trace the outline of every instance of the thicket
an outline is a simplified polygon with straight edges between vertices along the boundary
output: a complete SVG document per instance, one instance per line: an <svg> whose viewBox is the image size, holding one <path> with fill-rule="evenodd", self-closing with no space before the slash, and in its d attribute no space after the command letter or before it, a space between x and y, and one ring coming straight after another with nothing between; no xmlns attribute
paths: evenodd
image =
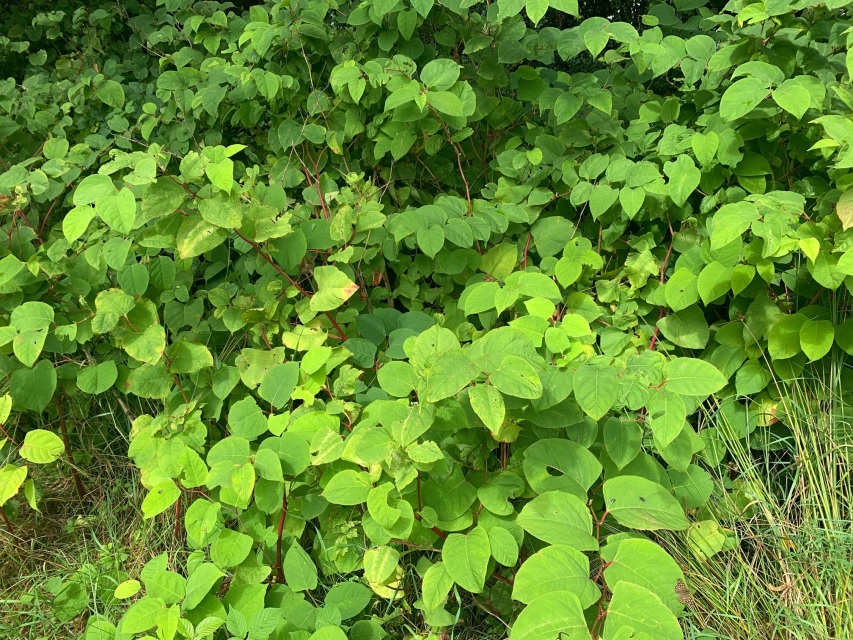
<svg viewBox="0 0 853 640"><path fill-rule="evenodd" d="M747 456L772 456L788 427L776 417L790 382L815 363L853 353L853 321L845 319L845 293L853 284L853 58L849 0L732 2L716 11L701 0L598 8L596 17L579 16L577 0L392 0L241 3L125 0L20 4L0 41L6 80L0 83L0 455L0 510L10 531L22 510L40 508L31 466L54 463L75 473L66 407L105 402L133 422L129 455L141 471L146 518L176 518L188 553L157 556L109 596L132 602L120 619L89 615L87 639L174 638L375 639L423 630L463 629L462 606L475 602L511 640L684 638L680 620L692 599L682 568L659 543L674 536L699 561L738 548L737 521L755 497L738 472Z"/></svg>

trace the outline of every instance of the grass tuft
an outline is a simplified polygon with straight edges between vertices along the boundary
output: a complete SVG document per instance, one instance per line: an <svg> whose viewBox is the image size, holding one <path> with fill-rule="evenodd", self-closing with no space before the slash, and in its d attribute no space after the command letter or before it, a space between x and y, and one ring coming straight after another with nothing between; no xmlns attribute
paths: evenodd
<svg viewBox="0 0 853 640"><path fill-rule="evenodd" d="M693 611L687 638L709 640L840 640L853 637L853 608L851 582L853 571L853 478L851 474L851 447L853 443L853 409L845 392L851 372L835 361L821 370L814 370L786 386L778 385L776 401L759 416L759 426L744 439L721 411L708 416L711 425L719 428L728 448L731 464L716 470L717 497L707 515L738 533L740 545L702 561L675 536L664 537L670 550L679 561L694 593L690 607Z"/></svg>

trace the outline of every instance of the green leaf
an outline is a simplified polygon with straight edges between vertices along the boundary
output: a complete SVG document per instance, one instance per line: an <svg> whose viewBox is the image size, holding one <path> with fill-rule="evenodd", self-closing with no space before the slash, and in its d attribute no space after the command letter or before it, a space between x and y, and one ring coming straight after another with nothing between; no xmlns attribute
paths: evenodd
<svg viewBox="0 0 853 640"><path fill-rule="evenodd" d="M16 495L21 486L24 484L28 471L27 466L17 466L12 464L8 464L0 468L0 508L11 498Z"/></svg>
<svg viewBox="0 0 853 640"><path fill-rule="evenodd" d="M102 196L109 194L115 191L115 187L112 180L108 175L98 174L94 174L86 177L77 185L73 195L73 204L78 206L95 204Z"/></svg>
<svg viewBox="0 0 853 640"><path fill-rule="evenodd" d="M421 80L428 88L440 91L445 91L454 85L460 75L459 64L451 59L433 59L423 67L420 74Z"/></svg>
<svg viewBox="0 0 853 640"><path fill-rule="evenodd" d="M243 215L242 211L243 205L239 200L220 196L207 198L199 202L198 209L203 219L210 224L227 229L239 229L242 225Z"/></svg>
<svg viewBox="0 0 853 640"><path fill-rule="evenodd" d="M580 109L583 103L582 99L569 92L564 92L555 101L553 110L557 125L561 125L570 120L575 116Z"/></svg>
<svg viewBox="0 0 853 640"><path fill-rule="evenodd" d="M422 18L427 18L433 5L434 5L434 0L412 0L411 5L418 13Z"/></svg>
<svg viewBox="0 0 853 640"><path fill-rule="evenodd" d="M143 501L142 506L143 515L145 519L149 519L161 513L173 505L181 497L181 489L171 480L167 480L152 487Z"/></svg>
<svg viewBox="0 0 853 640"><path fill-rule="evenodd" d="M186 588L186 594L182 604L182 610L186 611L190 611L197 607L201 602L215 587L225 575L216 565L208 562L203 562L194 568L187 579Z"/></svg>
<svg viewBox="0 0 853 640"><path fill-rule="evenodd" d="M692 159L689 156L682 154L673 162L668 162L664 164L664 173L669 177L668 190L669 194L676 205L683 206L686 202L688 198L696 189L699 185L701 177L701 172L695 166Z"/></svg>
<svg viewBox="0 0 853 640"><path fill-rule="evenodd" d="M680 268L670 277L665 286L665 299L667 304L676 312L682 311L697 302L699 296L698 287L698 278L692 271L686 268Z"/></svg>
<svg viewBox="0 0 853 640"><path fill-rule="evenodd" d="M268 402L277 409L282 409L289 402L299 380L299 362L287 362L275 365L265 374L258 390L260 397Z"/></svg>
<svg viewBox="0 0 853 640"><path fill-rule="evenodd" d="M382 389L387 392L390 396L400 398L407 397L416 389L419 379L413 368L408 362L397 361L393 361L383 365L377 372L377 380Z"/></svg>
<svg viewBox="0 0 853 640"><path fill-rule="evenodd" d="M95 204L96 213L109 227L119 233L126 234L133 229L136 216L136 203L135 198L131 190L125 187L118 191L112 191L100 196Z"/></svg>
<svg viewBox="0 0 853 640"><path fill-rule="evenodd" d="M671 392L687 396L703 397L718 392L725 386L727 379L716 367L708 362L699 359L682 357L669 360L664 366L663 372L666 383L666 389Z"/></svg>
<svg viewBox="0 0 853 640"><path fill-rule="evenodd" d="M228 529L222 529L210 547L210 560L219 567L223 569L237 566L247 558L253 546L253 540L249 535Z"/></svg>
<svg viewBox="0 0 853 640"><path fill-rule="evenodd" d="M543 385L538 373L528 360L515 355L508 355L503 358L499 367L489 375L488 380L496 389L507 395L520 398L533 399L541 397L543 393Z"/></svg>
<svg viewBox="0 0 853 640"><path fill-rule="evenodd" d="M349 299L360 287L351 281L343 272L333 266L320 266L313 271L318 287L310 301L310 308L315 311L322 312L336 309Z"/></svg>
<svg viewBox="0 0 853 640"><path fill-rule="evenodd" d="M711 225L711 249L716 250L722 248L736 239L741 237L743 233L749 229L753 222L759 220L760 215L756 206L750 202L742 201L737 203L727 204L720 208L714 216Z"/></svg>
<svg viewBox="0 0 853 640"><path fill-rule="evenodd" d="M16 336L13 341L13 351L15 355L22 364L28 367L32 366L38 358L42 351L47 335L47 331L43 330L26 330Z"/></svg>
<svg viewBox="0 0 853 640"><path fill-rule="evenodd" d="M528 17L534 25L538 24L540 20L544 17L549 7L549 3L548 0L526 0L525 5L525 9Z"/></svg>
<svg viewBox="0 0 853 640"><path fill-rule="evenodd" d="M657 321L657 325L665 338L678 346L688 349L702 349L707 345L710 335L710 330L702 310L695 304L674 313L666 316ZM695 287L695 277L693 278L694 294L698 291Z"/></svg>
<svg viewBox="0 0 853 640"><path fill-rule="evenodd" d="M418 229L416 236L419 248L429 257L434 258L444 245L445 241L445 234L442 227L436 225L426 228L422 228Z"/></svg>
<svg viewBox="0 0 853 640"><path fill-rule="evenodd" d="M517 519L516 523L533 536L551 544L565 544L580 550L595 550L598 546L597 541L592 535L592 517L584 502L575 496L559 491L550 491L537 496L523 507Z"/></svg>
<svg viewBox="0 0 853 640"><path fill-rule="evenodd" d="M684 636L676 617L655 594L639 585L628 582L619 582L613 588L613 594L604 628L604 640L617 640L628 637L646 637L658 640L683 640Z"/></svg>
<svg viewBox="0 0 853 640"><path fill-rule="evenodd" d="M576 400L585 413L595 420L602 418L614 405L618 396L618 378L616 370L612 367L585 363L576 369L573 381L573 389Z"/></svg>
<svg viewBox="0 0 853 640"><path fill-rule="evenodd" d="M605 507L622 526L643 530L685 530L689 524L680 505L675 497L660 484L638 476L618 476L605 481L603 487Z"/></svg>
<svg viewBox="0 0 853 640"><path fill-rule="evenodd" d="M400 557L400 553L391 547L385 546L381 546L377 548L368 549L364 554L364 574L369 583L383 583L394 574L397 568Z"/></svg>
<svg viewBox="0 0 853 640"><path fill-rule="evenodd" d="M684 581L684 574L674 559L658 545L649 540L636 538L619 541L615 556L604 571L604 576L608 585L614 586L621 582L639 585L655 594L676 616L680 615L684 608L677 595L676 586L679 580Z"/></svg>
<svg viewBox="0 0 853 640"><path fill-rule="evenodd" d="M804 314L797 313L788 315L781 315L772 326L768 334L768 351L775 361L792 357L800 353L802 348L800 334L801 329L808 319Z"/></svg>
<svg viewBox="0 0 853 640"><path fill-rule="evenodd" d="M338 625L326 625L319 629L308 638L308 640L347 640L347 635Z"/></svg>
<svg viewBox="0 0 853 640"><path fill-rule="evenodd" d="M165 330L161 325L153 325L140 332L131 332L126 335L122 345L127 353L134 359L147 364L154 364L158 362L164 353L166 341Z"/></svg>
<svg viewBox="0 0 853 640"><path fill-rule="evenodd" d="M669 446L679 435L683 430L687 414L685 403L679 394L654 394L648 406L648 418L657 444L662 448Z"/></svg>
<svg viewBox="0 0 853 640"><path fill-rule="evenodd" d="M440 354L431 365L426 377L426 394L425 399L429 402L436 402L442 399L452 397L470 383L479 375L480 371L468 358L461 348L454 348Z"/></svg>
<svg viewBox="0 0 853 640"><path fill-rule="evenodd" d="M54 319L54 313L53 308L42 302L28 301L16 307L12 310L10 320L11 326L15 327L19 332L45 329L49 328Z"/></svg>
<svg viewBox="0 0 853 640"><path fill-rule="evenodd" d="M558 637L562 640L588 640L590 636L582 607L576 595L565 590L546 594L534 600L521 612L513 625L509 640L554 640Z"/></svg>
<svg viewBox="0 0 853 640"><path fill-rule="evenodd" d="M233 185L233 178L234 164L232 160L227 157L217 162L208 163L204 169L207 176L212 184L226 193L230 193Z"/></svg>
<svg viewBox="0 0 853 640"><path fill-rule="evenodd" d="M356 505L365 503L372 486L370 475L365 472L360 472L349 469L337 472L329 481L323 491L323 497L332 504L347 505Z"/></svg>
<svg viewBox="0 0 853 640"><path fill-rule="evenodd" d="M55 434L49 431L41 429L35 429L27 433L19 452L22 458L30 462L41 464L51 463L58 459L64 451L64 445L62 439Z"/></svg>
<svg viewBox="0 0 853 640"><path fill-rule="evenodd" d="M177 340L170 345L165 351L166 358L169 360L169 370L174 373L188 374L196 372L213 366L213 359L212 355L206 346L185 340Z"/></svg>
<svg viewBox="0 0 853 640"><path fill-rule="evenodd" d="M446 571L457 584L468 591L474 593L480 593L484 588L487 571L488 563L491 556L489 538L486 530L478 526L473 529L467 535L457 534L452 534L448 536L443 545L442 552L442 560Z"/></svg>
<svg viewBox="0 0 853 640"><path fill-rule="evenodd" d="M720 115L723 120L730 122L747 115L768 96L769 90L765 81L753 77L741 79L733 83L723 94L720 104Z"/></svg>
<svg viewBox="0 0 853 640"><path fill-rule="evenodd" d="M316 588L318 584L318 574L317 569L310 557L299 544L298 542L294 542L288 550L283 561L283 568L287 584L293 591L301 591L312 590Z"/></svg>
<svg viewBox="0 0 853 640"><path fill-rule="evenodd" d="M372 598L372 592L366 587L356 582L342 582L333 586L328 592L325 597L324 606L328 608L337 608L342 620L346 620L356 616L364 610L369 604Z"/></svg>
<svg viewBox="0 0 853 640"><path fill-rule="evenodd" d="M147 631L155 626L155 620L158 612L164 608L163 600L149 596L144 596L130 607L123 615L118 626L118 631L123 634L129 634L131 635Z"/></svg>
<svg viewBox="0 0 853 640"><path fill-rule="evenodd" d="M813 361L821 358L828 353L832 346L834 339L834 328L832 322L828 320L811 320L807 319L801 324L799 335L801 348L810 361Z"/></svg>
<svg viewBox="0 0 853 640"><path fill-rule="evenodd" d="M697 288L699 295L706 306L710 304L728 292L731 287L733 268L725 266L718 261L714 261L704 267L698 277Z"/></svg>
<svg viewBox="0 0 853 640"><path fill-rule="evenodd" d="M207 222L200 215L192 215L185 218L177 232L176 245L178 256L183 259L196 257L219 246L228 238L228 231Z"/></svg>
<svg viewBox="0 0 853 640"><path fill-rule="evenodd" d="M95 91L96 96L104 103L116 109L123 108L125 101L125 94L122 86L117 81L107 79Z"/></svg>
<svg viewBox="0 0 853 640"><path fill-rule="evenodd" d="M126 580L117 586L114 591L114 597L119 600L131 597L137 594L141 588L141 583L137 580Z"/></svg>
<svg viewBox="0 0 853 640"><path fill-rule="evenodd" d="M772 92L772 98L781 108L790 113L798 120L804 116L811 104L811 96L809 92L805 87L794 81L790 80L786 80Z"/></svg>
<svg viewBox="0 0 853 640"><path fill-rule="evenodd" d="M483 384L478 384L468 390L468 396L473 410L486 426L493 434L499 431L504 422L506 410L503 397L499 391L492 386Z"/></svg>
<svg viewBox="0 0 853 640"><path fill-rule="evenodd" d="M434 108L438 112L445 114L449 116L460 117L464 116L464 106L461 100L453 93L446 91L441 91L429 90L426 95L428 104Z"/></svg>
<svg viewBox="0 0 853 640"><path fill-rule="evenodd" d="M772 378L771 373L761 364L754 362L747 362L737 371L735 383L736 391L738 395L750 395L758 393L765 388Z"/></svg>
<svg viewBox="0 0 853 640"><path fill-rule="evenodd" d="M164 363L159 363L154 365L144 365L132 371L128 377L126 387L129 392L143 398L164 398L168 396L174 383L173 378L167 371Z"/></svg>
<svg viewBox="0 0 853 640"><path fill-rule="evenodd" d="M9 390L15 406L20 409L27 409L39 413L44 410L52 398L57 385L57 375L51 362L42 359L32 369L18 369L12 373Z"/></svg>
<svg viewBox="0 0 853 640"><path fill-rule="evenodd" d="M847 230L853 227L853 189L847 189L841 195L836 206L836 213L842 224L843 229Z"/></svg>
<svg viewBox="0 0 853 640"><path fill-rule="evenodd" d="M714 162L719 145L719 137L714 131L703 132L695 132L691 140L691 144L695 157L703 167L708 167Z"/></svg>
<svg viewBox="0 0 853 640"><path fill-rule="evenodd" d="M544 548L528 557L516 574L512 592L512 598L526 604L530 604L538 598L557 592L569 592L577 597L582 608L586 609L599 599L600 593L595 584L590 579L590 565L588 557L569 545L552 545Z"/></svg>
<svg viewBox="0 0 853 640"><path fill-rule="evenodd" d="M623 468L637 457L641 450L643 431L636 421L624 420L615 417L607 420L603 430L604 444L607 454L619 470Z"/></svg>
<svg viewBox="0 0 853 640"><path fill-rule="evenodd" d="M422 589L424 604L427 611L431 611L441 607L454 583L453 579L445 568L443 562L437 562L429 567L423 577Z"/></svg>

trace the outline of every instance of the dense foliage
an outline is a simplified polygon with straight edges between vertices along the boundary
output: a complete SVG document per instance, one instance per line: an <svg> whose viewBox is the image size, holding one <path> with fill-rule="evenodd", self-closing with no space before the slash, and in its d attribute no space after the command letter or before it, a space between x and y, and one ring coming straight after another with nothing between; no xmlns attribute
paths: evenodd
<svg viewBox="0 0 853 640"><path fill-rule="evenodd" d="M68 397L101 394L134 415L130 456L142 472L147 518L175 512L185 526L187 557L158 556L114 594L134 601L120 621L91 616L86 637L366 639L404 635L400 611L436 631L456 624L460 602L473 598L509 628L511 640L683 638L679 619L690 596L680 566L655 542L655 530L678 531L700 558L737 546L732 523L707 506L727 492L733 504L749 504L748 486L716 486L706 468L726 465L727 438L745 438L757 450L773 447L778 384L834 350L853 353L853 323L840 323L824 303L853 282L853 137L849 0L732 2L715 14L700 0L653 5L639 24L578 17L577 0L370 0L358 3L295 0L240 6L208 0L125 1L20 13L0 40L8 80L0 82L0 294L0 421L3 425L0 507L39 508L28 466L71 456L62 411ZM34 417L56 415L61 431L35 427Z"/></svg>

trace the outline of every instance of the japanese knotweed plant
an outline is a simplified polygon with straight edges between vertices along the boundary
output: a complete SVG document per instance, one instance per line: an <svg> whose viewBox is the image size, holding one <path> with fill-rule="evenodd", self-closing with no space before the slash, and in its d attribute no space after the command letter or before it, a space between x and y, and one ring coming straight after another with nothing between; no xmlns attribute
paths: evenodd
<svg viewBox="0 0 853 640"><path fill-rule="evenodd" d="M696 0L650 7L642 29L594 16L563 30L547 26L554 15L578 13L573 0L370 0L359 3L288 0L237 10L229 2L130 1L79 8L71 1L12 25L0 45L17 76L0 83L0 217L0 357L4 466L0 471L0 506L23 492L37 506L25 464L55 461L67 445L49 429L31 429L33 414L60 418L66 397L105 394L126 406L157 408L134 416L130 455L141 470L147 518L167 512L182 523L190 552L185 561L159 555L115 595L135 599L120 621L91 616L85 638L364 640L402 633L398 615L435 630L459 625L459 606L474 597L510 627L511 640L677 640L690 594L678 565L655 542L655 530L682 531L697 555L710 556L738 543L706 507L716 488L705 467L726 464L726 438L749 438L750 446L770 446L780 385L832 351L853 354L853 327L821 304L853 283L853 105L850 1L733 1L717 16ZM713 407L735 427L725 434L698 418Z"/></svg>

